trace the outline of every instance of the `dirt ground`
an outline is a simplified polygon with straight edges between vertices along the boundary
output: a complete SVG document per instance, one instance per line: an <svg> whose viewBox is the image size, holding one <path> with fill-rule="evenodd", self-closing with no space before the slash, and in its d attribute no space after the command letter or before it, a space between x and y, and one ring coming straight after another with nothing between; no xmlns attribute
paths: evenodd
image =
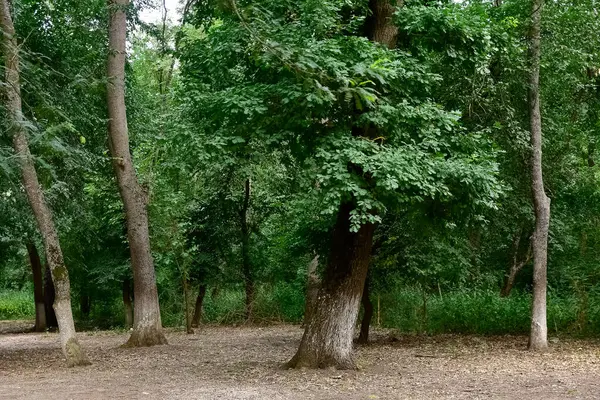
<svg viewBox="0 0 600 400"><path fill-rule="evenodd" d="M293 355L303 332L299 326L243 327L204 327L191 336L181 332L168 332L169 345L151 348L127 349L118 347L129 337L126 333L108 332L88 332L80 334L80 339L93 362L93 366L70 369L65 367L58 345L57 335L53 333L6 333L25 330L29 324L0 324L0 398L1 399L322 399L545 399L600 399L600 341L555 340L547 354L534 354L524 351L526 337L438 336L434 337L394 336L388 332L375 331L373 344L356 349L360 371L342 371L282 370L279 366Z"/></svg>

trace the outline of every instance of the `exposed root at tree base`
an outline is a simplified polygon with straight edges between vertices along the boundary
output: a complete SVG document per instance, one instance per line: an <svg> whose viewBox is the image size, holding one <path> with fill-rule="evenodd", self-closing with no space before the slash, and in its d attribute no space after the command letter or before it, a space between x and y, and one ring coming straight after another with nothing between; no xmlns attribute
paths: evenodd
<svg viewBox="0 0 600 400"><path fill-rule="evenodd" d="M301 369L305 368L310 369L322 369L333 368L339 370L359 370L355 362L352 358L329 357L319 357L321 358L305 355L300 355L297 353L291 360L283 365L283 369Z"/></svg>
<svg viewBox="0 0 600 400"><path fill-rule="evenodd" d="M72 338L67 341L65 346L66 360L68 367L84 366L91 365L91 363L79 344L76 339Z"/></svg>
<svg viewBox="0 0 600 400"><path fill-rule="evenodd" d="M133 331L130 337L126 343L121 346L123 347L147 347L159 345L164 345L168 344L167 340L163 332L153 327L149 328L139 329Z"/></svg>

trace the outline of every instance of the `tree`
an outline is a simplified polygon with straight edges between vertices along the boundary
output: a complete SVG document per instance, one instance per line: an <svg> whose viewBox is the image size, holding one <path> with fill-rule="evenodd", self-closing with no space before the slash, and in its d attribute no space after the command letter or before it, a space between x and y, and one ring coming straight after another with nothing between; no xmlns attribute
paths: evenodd
<svg viewBox="0 0 600 400"><path fill-rule="evenodd" d="M438 77L428 71L427 66L405 52L393 49L395 28L391 25L394 7L388 2L372 3L376 17L363 24L368 13L363 4L332 1L277 2L264 0L239 7L233 2L230 7L200 8L192 20L203 28L202 34L192 30L182 41L181 75L185 93L184 100L198 126L205 130L205 148L230 149L234 155L236 149L258 142L266 148L286 152L308 173L313 182L302 195L318 197L317 204L330 232L330 244L317 306L308 323L297 355L287 365L291 367L326 367L353 368L352 339L369 261L374 228L385 213L410 208L429 199L436 199L452 208L450 203L457 202L466 211L493 206L498 190L495 174L494 153L485 135L469 133L461 127L456 114L445 111L430 98Z"/></svg>
<svg viewBox="0 0 600 400"><path fill-rule="evenodd" d="M36 316L34 328L35 332L42 332L46 330L46 314L43 287L43 275L41 262L37 248L33 242L29 241L27 244L27 248L31 266L34 286L34 297Z"/></svg>
<svg viewBox="0 0 600 400"><path fill-rule="evenodd" d="M2 47L5 59L5 74L6 92L5 103L10 122L10 126L15 154L19 160L24 188L44 243L47 264L51 271L56 293L53 305L58 322L62 349L68 366L90 365L89 360L77 340L71 306L69 275L64 260L56 228L52 217L52 213L46 202L42 189L40 185L32 155L30 151L22 108L20 77L20 59L15 31L12 19L8 0L3 0L0 4L0 25L4 34L2 40Z"/></svg>
<svg viewBox="0 0 600 400"><path fill-rule="evenodd" d="M356 368L351 356L354 328L365 286L371 254L375 225L371 222L364 223L356 232L352 232L350 224L352 214L356 212L357 198L351 198L341 204L333 233L332 245L323 280L311 318L307 321L304 334L299 349L287 366L296 368L305 366L322 368L332 366L344 369L352 369ZM391 49L395 47L398 30L391 21L396 7L388 0L370 0L369 7L372 15L367 24L366 33L370 40L380 43ZM360 126L352 126L352 136L359 137L374 138L379 136L375 129L366 129ZM348 170L356 169L356 166L349 165ZM370 174L366 173L368 181ZM367 340L363 333L363 340Z"/></svg>
<svg viewBox="0 0 600 400"><path fill-rule="evenodd" d="M542 157L543 138L542 133L542 124L540 106L540 82L541 34L541 17L544 0L532 0L532 6L530 40L529 48L530 54L531 73L529 81L529 111L532 153L531 160L532 178L531 182L535 215L535 228L532 239L533 261L533 290L531 328L529 343L529 349L536 351L547 349L547 328L546 305L548 235L550 220L550 200L545 192L543 176Z"/></svg>
<svg viewBox="0 0 600 400"><path fill-rule="evenodd" d="M250 252L250 243L249 210L251 195L251 182L250 178L246 178L244 185L244 194L243 203L240 212L241 241L242 263L242 272L244 277L246 297L245 304L245 317L249 322L253 316L252 310L254 301L255 291L255 286L252 271Z"/></svg>
<svg viewBox="0 0 600 400"><path fill-rule="evenodd" d="M127 234L130 250L133 274L134 294L134 320L133 333L126 344L130 346L149 346L167 343L162 327L154 266L150 246L147 206L148 196L138 181L130 152L125 99L125 81L126 35L127 27L126 10L129 5L129 0L111 0L108 7L110 16L109 31L109 41L107 99L109 119L109 148L112 155L113 168L116 176L120 194L124 205L127 222Z"/></svg>

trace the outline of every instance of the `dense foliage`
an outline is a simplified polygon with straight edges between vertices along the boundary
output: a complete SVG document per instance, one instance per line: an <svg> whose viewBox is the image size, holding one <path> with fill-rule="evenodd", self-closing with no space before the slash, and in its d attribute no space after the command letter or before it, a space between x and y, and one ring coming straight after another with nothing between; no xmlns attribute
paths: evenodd
<svg viewBox="0 0 600 400"><path fill-rule="evenodd" d="M181 21L140 22L139 10L160 6L151 1L136 2L128 11L130 25L126 88L131 147L140 180L148 192L152 245L164 325L182 326L200 290L207 290L203 319L213 322L241 322L246 318L244 304L249 282L253 288L253 321L302 321L307 264L318 254L321 267L326 263L332 229L340 204L352 200L351 230L370 222L378 223L368 279L381 325L416 332L526 333L532 276L529 252L533 221L530 181L527 95L529 3L514 0L447 2L406 0L393 17L399 36L394 50L363 37L370 18L367 0L215 1L182 3ZM113 177L106 139L105 61L107 56L107 14L105 1L69 1L14 0L14 19L21 45L24 112L38 173L57 222L70 275L80 325L123 326L122 287L131 277L124 213ZM600 247L597 147L600 116L600 20L594 0L548 2L543 13L541 86L546 190L552 201L549 253L549 328L555 332L599 333L600 269L596 268ZM7 134L0 137L0 318L30 318L34 312L27 242L41 243L24 195ZM522 262L510 298L499 297L509 267Z"/></svg>

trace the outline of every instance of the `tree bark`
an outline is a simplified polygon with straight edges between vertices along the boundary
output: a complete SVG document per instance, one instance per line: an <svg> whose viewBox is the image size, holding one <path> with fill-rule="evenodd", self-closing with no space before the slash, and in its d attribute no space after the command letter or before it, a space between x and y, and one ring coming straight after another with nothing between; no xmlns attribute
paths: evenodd
<svg viewBox="0 0 600 400"><path fill-rule="evenodd" d="M354 333L354 326L358 315L359 305L370 259L373 235L375 227L373 224L365 224L356 232L350 232L350 214L354 207L354 203L346 202L341 205L334 228L330 256L314 310L310 319L306 324L304 335L297 353L285 366L292 368L324 368L333 367L341 369L357 369L352 356L352 344Z"/></svg>
<svg viewBox="0 0 600 400"><path fill-rule="evenodd" d="M150 246L147 208L148 196L139 183L130 153L125 98L126 27L127 29L126 9L129 5L129 0L109 0L109 50L107 70L108 81L107 88L107 100L109 120L109 145L120 194L124 205L127 224L127 235L130 249L133 275L135 304L134 305L134 322L133 331L126 345L134 347L167 344L162 328L154 266Z"/></svg>
<svg viewBox="0 0 600 400"><path fill-rule="evenodd" d="M52 306L54 302L55 298L55 292L54 285L52 281L52 277L50 269L46 266L44 276L44 301L45 311L46 325L49 329L58 327L58 323L55 312Z"/></svg>
<svg viewBox="0 0 600 400"><path fill-rule="evenodd" d="M517 275L526 264L531 260L532 254L532 250L531 243L529 244L527 252L523 259L519 259L519 253L520 243L522 235L522 231L520 231L514 236L513 243L513 256L512 261L510 267L505 276L504 284L501 290L500 295L502 297L508 297L514 285L515 280Z"/></svg>
<svg viewBox="0 0 600 400"><path fill-rule="evenodd" d="M395 12L396 8L402 6L404 2L403 0L369 0L369 7L371 14L367 20L366 26L367 30L366 34L369 39L375 42L381 43L385 45L389 48L395 48L398 35L398 28L393 24L392 19Z"/></svg>
<svg viewBox="0 0 600 400"><path fill-rule="evenodd" d="M250 232L248 218L249 205L251 193L251 182L249 178L245 182L245 191L243 203L240 213L240 217L242 241L242 272L244 277L246 298L245 303L245 317L246 321L251 321L253 317L253 306L255 294L255 286L252 272L250 252Z"/></svg>
<svg viewBox="0 0 600 400"><path fill-rule="evenodd" d="M188 279L184 276L183 279L184 305L185 320L186 328L186 333L189 334L193 334L194 332L192 328L192 321L190 316L189 303L189 283Z"/></svg>
<svg viewBox="0 0 600 400"><path fill-rule="evenodd" d="M307 275L307 284L305 298L305 310L303 322L303 326L305 326L311 318L313 313L314 308L316 307L316 303L321 282L320 278L317 272L317 270L319 263L319 255L315 255L315 257L311 261L308 266Z"/></svg>
<svg viewBox="0 0 600 400"><path fill-rule="evenodd" d="M374 307L372 302L370 298L370 292L369 288L370 280L368 277L366 278L362 296L362 303L364 311L363 317L361 323L360 332L358 340L358 343L363 344L369 343L368 342L370 326L374 312Z"/></svg>
<svg viewBox="0 0 600 400"><path fill-rule="evenodd" d="M322 285L318 295L317 305L310 320L306 325L304 334L298 350L292 359L285 366L289 368L320 368L335 367L341 369L357 369L352 356L352 345L355 325L369 264L375 227L373 224L365 224L356 232L350 232L350 216L355 203L351 200L341 204L334 229L331 250ZM392 18L396 8L390 0L370 0L369 5L372 15L366 22L366 35L372 40L391 48L395 47L398 30L392 23ZM361 127L355 126L352 131L364 131ZM396 0L396 6L402 5L402 0Z"/></svg>
<svg viewBox="0 0 600 400"><path fill-rule="evenodd" d="M199 324L201 323L203 311L203 303L206 293L207 289L206 285L199 285L199 292L196 300L193 318L192 319L192 325L191 323L192 328L198 328Z"/></svg>
<svg viewBox="0 0 600 400"><path fill-rule="evenodd" d="M547 338L546 295L547 277L547 247L550 216L550 200L547 196L544 189L542 163L542 126L540 106L540 89L539 80L540 76L541 36L541 14L543 6L543 0L532 0L532 15L530 45L530 55L531 73L529 85L529 102L532 156L531 160L532 172L532 187L535 216L535 228L532 241L533 255L533 293L530 336L528 349L536 351L543 351L548 347Z"/></svg>
<svg viewBox="0 0 600 400"><path fill-rule="evenodd" d="M8 0L1 0L0 7L0 24L3 32L2 41L2 48L5 59L5 79L6 87L4 100L10 123L10 131L12 135L14 150L20 164L24 188L43 240L47 263L51 271L56 292L54 307L58 321L61 345L68 366L86 365L90 363L76 338L75 328L72 314L70 292L70 283L52 214L46 202L45 197L39 182L33 159L29 148L27 135L23 127L25 121L22 111L18 46Z"/></svg>
<svg viewBox="0 0 600 400"><path fill-rule="evenodd" d="M122 283L122 293L124 309L125 323L126 327L130 329L133 325L134 317L134 310L132 300L131 281L129 278L125 278Z"/></svg>
<svg viewBox="0 0 600 400"><path fill-rule="evenodd" d="M91 299L89 295L85 293L81 293L83 294L80 294L80 309L81 315L85 318L89 318L89 317L91 310L92 303Z"/></svg>
<svg viewBox="0 0 600 400"><path fill-rule="evenodd" d="M34 289L34 297L36 316L34 331L39 332L44 332L46 329L46 321L45 306L43 288L43 283L42 266L37 248L33 242L29 241L27 244L27 248L32 270Z"/></svg>

